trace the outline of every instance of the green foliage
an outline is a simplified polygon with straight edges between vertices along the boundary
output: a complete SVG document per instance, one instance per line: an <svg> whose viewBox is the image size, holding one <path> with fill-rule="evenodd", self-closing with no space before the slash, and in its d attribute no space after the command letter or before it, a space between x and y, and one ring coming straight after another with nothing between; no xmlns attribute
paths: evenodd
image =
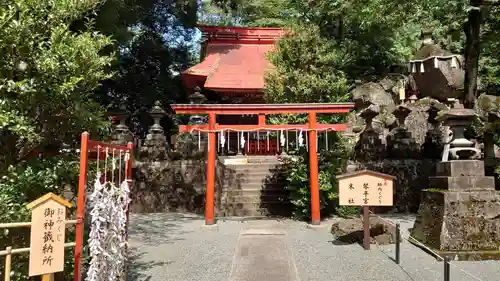
<svg viewBox="0 0 500 281"><path fill-rule="evenodd" d="M76 135L85 130L89 130L94 133L100 133L106 127L102 120L103 111L99 105L91 100L90 96L101 80L111 77L107 70L113 58L101 55L101 51L111 43L110 39L94 32L73 33L69 29L69 22L96 6L100 1L53 1L51 6L39 1L9 1L0 11L0 49L2 53L0 60L0 120L2 124L0 158L3 162L0 171L34 151L41 153L47 150L47 146L73 143Z"/></svg>
<svg viewBox="0 0 500 281"><path fill-rule="evenodd" d="M269 55L269 59L274 67L266 74L265 100L271 103L301 103L324 102L343 102L348 100L347 87L347 80L341 68L343 64L343 54L335 48L334 44L326 40L319 35L319 28L312 26L295 26L291 35L287 35L277 43L276 50ZM337 199L336 175L342 171L347 157L348 150L343 139L336 134L330 134L329 141L332 149L328 151L320 151L318 161L321 208L323 215L332 214L335 208ZM291 191L291 196L295 217L302 219L310 218L309 160L305 150L301 150L291 159L287 160L284 169L288 187ZM307 123L307 116L299 115L280 115L270 117L270 123ZM337 122L343 119L330 116L318 116L318 122Z"/></svg>
<svg viewBox="0 0 500 281"><path fill-rule="evenodd" d="M95 138L108 133L109 126L104 117L104 108L92 99L93 91L100 86L101 81L113 77L109 69L115 55L109 52L109 47L112 43L111 39L95 31L91 21L87 21L83 30L75 31L74 23L84 19L105 1L101 0L73 1L60 0L40 1L9 0L3 2L0 11L0 102L0 174L0 222L17 222L30 220L29 214L25 207L27 203L48 192L60 194L67 189L70 194L75 194L74 189L77 185L78 167L78 154L64 155L58 151L67 145L71 147L76 146L82 131L89 131ZM13 246L14 248L27 247L29 243L29 229L12 229L7 233L1 233L0 244ZM13 267L15 280L27 280L27 255L15 255ZM67 266L72 267L72 255L67 254ZM71 268L67 268L66 278L71 278ZM75 240L71 232L67 239Z"/></svg>
<svg viewBox="0 0 500 281"><path fill-rule="evenodd" d="M0 218L1 223L30 221L30 213L25 206L29 202L49 192L53 192L57 194L61 194L66 191L76 194L75 188L79 172L79 163L76 155L61 155L57 157L43 158L34 158L9 166L0 180ZM29 247L29 228L16 228L0 233L0 245L12 245L14 248ZM16 280L29 280L27 273L28 254L14 255L14 261L12 268ZM72 271L73 256L69 254L67 256L67 274L69 279ZM74 233L70 232L66 235L70 241L74 241ZM69 217L74 217L74 213L70 213ZM3 262L0 268L3 273Z"/></svg>
<svg viewBox="0 0 500 281"><path fill-rule="evenodd" d="M339 70L342 65L344 55L334 48L332 43L319 36L317 28L310 26L298 26L293 29L293 33L278 41L276 45L276 51L269 54L269 60L274 67L267 73L265 83L266 83L265 96L266 101L273 103L280 103L284 102L293 103L316 102L338 102L347 100L348 96L347 91L347 81L343 72Z"/></svg>
<svg viewBox="0 0 500 281"><path fill-rule="evenodd" d="M335 211L338 216L344 218L350 218L355 217L359 215L361 210L361 207L355 206L338 206Z"/></svg>
<svg viewBox="0 0 500 281"><path fill-rule="evenodd" d="M318 154L318 162L321 212L323 216L331 215L335 210L337 206L338 193L336 175L341 173L346 164L347 154L347 149L344 144L345 144L340 135L334 133L329 135L329 143L333 144L333 149L322 151ZM299 219L306 219L310 218L310 202L309 165L308 154L303 148L290 158L284 158L284 162L283 173L286 179L286 188L291 191L291 201L294 206L294 216ZM320 142L325 140L319 139Z"/></svg>

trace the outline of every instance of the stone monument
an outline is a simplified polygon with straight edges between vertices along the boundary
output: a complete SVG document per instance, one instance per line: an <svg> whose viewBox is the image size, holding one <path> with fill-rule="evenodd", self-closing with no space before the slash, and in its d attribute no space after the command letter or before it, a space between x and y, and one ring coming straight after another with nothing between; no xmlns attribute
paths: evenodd
<svg viewBox="0 0 500 281"><path fill-rule="evenodd" d="M453 108L441 113L437 119L443 122L443 126L449 126L452 136L449 147L445 147L443 160L437 164L437 175L430 178L430 184L428 189L422 191L421 201L414 227L411 234L416 239L442 256L447 256L455 260L471 260L500 259L500 192L495 191L494 177L485 176L485 170L484 161L480 160L481 151L475 147L473 142L466 139L463 134L466 127L471 124L475 116L475 111L471 109L464 109L461 103L456 100Z"/></svg>

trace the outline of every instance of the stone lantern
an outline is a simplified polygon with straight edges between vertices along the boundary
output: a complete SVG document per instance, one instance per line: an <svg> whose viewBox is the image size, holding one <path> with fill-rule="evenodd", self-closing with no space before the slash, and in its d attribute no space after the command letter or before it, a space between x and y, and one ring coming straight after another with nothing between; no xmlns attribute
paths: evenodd
<svg viewBox="0 0 500 281"><path fill-rule="evenodd" d="M428 114L427 121L429 125L428 129L426 133L425 141L422 148L422 152L425 158L432 159L439 159L441 154L443 150L442 139L443 139L443 135L441 131L441 127L439 121L436 119L440 110L436 105L436 103L432 103L429 107L427 111Z"/></svg>
<svg viewBox="0 0 500 281"><path fill-rule="evenodd" d="M371 105L359 112L359 116L365 120L366 125L364 130L361 134L355 148L356 154L356 158L359 160L375 160L382 157L385 151L385 145L383 144L379 134L373 125L373 121L375 117L379 114L380 109L376 105Z"/></svg>
<svg viewBox="0 0 500 281"><path fill-rule="evenodd" d="M443 112L436 120L443 122L443 126L449 126L451 133L451 140L449 143L449 151L446 145L443 156L443 159L447 159L448 152L452 160L458 160L479 159L481 156L481 151L475 147L475 143L465 138L464 133L467 128L471 125L476 117L475 109L465 109L459 100L455 100L452 108Z"/></svg>
<svg viewBox="0 0 500 281"><path fill-rule="evenodd" d="M192 144L196 151L202 155L204 155L208 150L208 135L199 131L194 133L190 135L189 140ZM196 87L193 94L189 95L188 97L190 104L194 104L199 105L203 104L208 100L201 92L200 87ZM204 116L198 115L191 115L189 118L189 124L199 125L208 123L208 119Z"/></svg>
<svg viewBox="0 0 500 281"><path fill-rule="evenodd" d="M189 96L188 98L191 104L202 104L207 100L205 96L202 93L201 95L201 91L200 87L196 87L194 90L194 93L190 95Z"/></svg>
<svg viewBox="0 0 500 281"><path fill-rule="evenodd" d="M114 114L117 118L119 123L115 126L114 131L112 135L112 143L114 144L125 145L129 142L133 142L133 136L128 127L126 124L126 121L130 115L126 108L126 105L122 104L121 104L119 108Z"/></svg>
<svg viewBox="0 0 500 281"><path fill-rule="evenodd" d="M143 145L140 150L140 154L141 158L146 158L153 161L163 160L167 158L169 154L169 146L165 136L164 131L160 123L161 121L167 114L161 106L161 102L156 101L153 106L149 113L153 120L153 125L149 127L148 133L145 140Z"/></svg>
<svg viewBox="0 0 500 281"><path fill-rule="evenodd" d="M150 116L153 118L154 124L149 128L149 132L148 133L158 134L162 134L165 132L160 124L161 119L167 115L167 114L163 109L161 106L161 102L157 100L152 108L149 112Z"/></svg>
<svg viewBox="0 0 500 281"><path fill-rule="evenodd" d="M361 111L359 115L359 116L365 120L366 126L364 130L364 132L370 131L374 131L375 129L373 125L373 120L379 113L379 111L377 107L373 105L371 105Z"/></svg>
<svg viewBox="0 0 500 281"><path fill-rule="evenodd" d="M202 93L201 95L201 91L200 87L196 87L194 93L188 96L188 98L191 104L202 104L207 100L205 96ZM191 115L189 119L189 123L192 124L203 124L207 123L207 121L205 117L198 115Z"/></svg>
<svg viewBox="0 0 500 281"><path fill-rule="evenodd" d="M393 113L393 114L397 120L397 127L388 135L387 140L387 145L388 151L390 155L396 158L410 158L417 155L417 149L416 144L412 137L411 132L409 132L405 124L405 121L412 111L410 108L405 105L398 105Z"/></svg>
<svg viewBox="0 0 500 281"><path fill-rule="evenodd" d="M500 259L500 254L498 249L500 234L496 229L500 229L500 192L495 191L495 177L485 175L485 161L477 160L480 156L480 150L474 147L474 143L464 138L464 131L473 121L476 116L475 111L471 109L465 109L459 101L455 100L452 108L441 113L437 120L442 121L444 126L449 126L452 136L451 140L444 151L444 155L450 153L451 161L445 157L436 165L436 176L429 178L429 188L422 190L421 201L416 220L411 232L412 237L439 255L454 260L469 260Z"/></svg>

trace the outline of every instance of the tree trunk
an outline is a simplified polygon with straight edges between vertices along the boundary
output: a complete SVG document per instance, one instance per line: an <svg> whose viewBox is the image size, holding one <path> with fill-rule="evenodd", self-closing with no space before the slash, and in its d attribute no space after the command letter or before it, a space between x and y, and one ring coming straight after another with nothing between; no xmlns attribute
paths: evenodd
<svg viewBox="0 0 500 281"><path fill-rule="evenodd" d="M473 108L477 94L477 85L478 69L480 46L480 28L482 21L482 15L478 4L473 2L477 2L472 0L471 3L474 7L469 11L468 20L465 24L464 31L466 35L465 54L465 69L464 92L464 104L466 108Z"/></svg>

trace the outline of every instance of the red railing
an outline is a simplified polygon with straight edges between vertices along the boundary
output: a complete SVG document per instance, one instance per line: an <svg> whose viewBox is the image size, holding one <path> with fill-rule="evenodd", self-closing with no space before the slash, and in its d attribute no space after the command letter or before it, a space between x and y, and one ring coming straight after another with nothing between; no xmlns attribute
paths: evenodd
<svg viewBox="0 0 500 281"><path fill-rule="evenodd" d="M78 190L76 227L76 237L74 255L74 281L81 281L81 257L83 245L85 210L85 202L88 168L89 156L95 153L96 159L100 159L103 153L107 150L112 151L128 153L129 157L125 161L125 168L124 175L131 189L132 181L132 166L133 144L129 143L125 146L118 145L95 141L89 139L89 133L85 132L81 134L80 163L80 170Z"/></svg>

